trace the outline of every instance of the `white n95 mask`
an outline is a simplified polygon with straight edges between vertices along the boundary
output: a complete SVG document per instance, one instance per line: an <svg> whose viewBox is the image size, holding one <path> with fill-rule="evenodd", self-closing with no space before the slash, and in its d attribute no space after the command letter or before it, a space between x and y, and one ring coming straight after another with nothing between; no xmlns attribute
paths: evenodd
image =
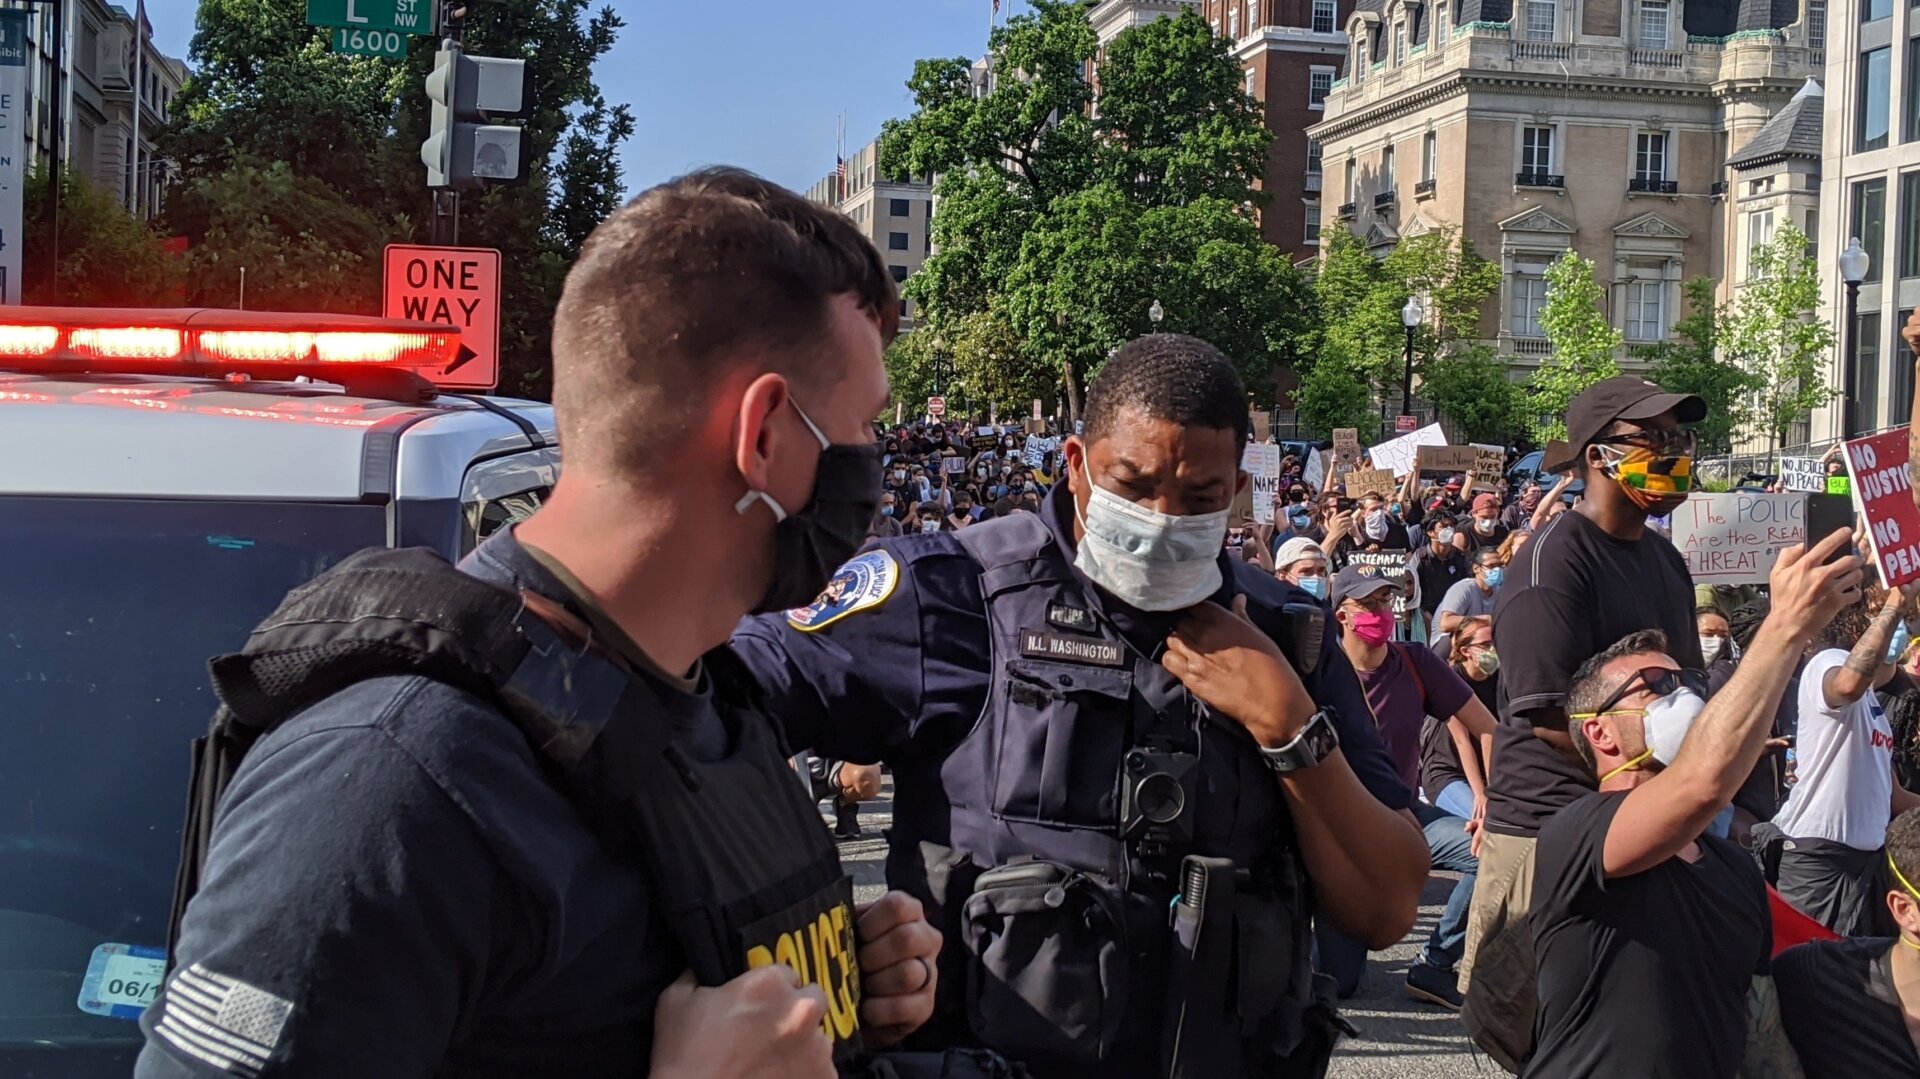
<svg viewBox="0 0 1920 1079"><path fill-rule="evenodd" d="M1182 610L1205 600L1221 586L1222 578L1217 561L1223 549L1229 511L1183 516L1164 514L1123 499L1094 483L1089 470L1085 474L1091 491L1084 515L1077 513L1084 532L1073 565L1097 585L1134 609L1153 612Z"/></svg>

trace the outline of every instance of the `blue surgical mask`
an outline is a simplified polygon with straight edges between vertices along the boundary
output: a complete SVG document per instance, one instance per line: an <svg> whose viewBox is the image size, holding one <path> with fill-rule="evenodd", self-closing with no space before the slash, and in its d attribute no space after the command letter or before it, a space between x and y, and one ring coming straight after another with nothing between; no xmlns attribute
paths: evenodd
<svg viewBox="0 0 1920 1079"><path fill-rule="evenodd" d="M1298 587L1312 595L1317 599L1323 601L1327 598L1329 583L1325 576L1302 577L1297 583Z"/></svg>
<svg viewBox="0 0 1920 1079"><path fill-rule="evenodd" d="M895 506L882 506L882 512L884 516L890 518L894 516L895 512Z"/></svg>
<svg viewBox="0 0 1920 1079"><path fill-rule="evenodd" d="M1300 512L1296 513L1289 513L1288 518L1293 527L1297 529L1305 529L1309 524L1311 519L1309 514L1305 512Z"/></svg>
<svg viewBox="0 0 1920 1079"><path fill-rule="evenodd" d="M1487 585L1491 590L1500 588L1504 580L1504 567L1496 567L1487 570L1485 575Z"/></svg>
<svg viewBox="0 0 1920 1079"><path fill-rule="evenodd" d="M1904 620L1896 622L1885 659L1886 663L1891 664L1896 663L1911 641L1911 635Z"/></svg>

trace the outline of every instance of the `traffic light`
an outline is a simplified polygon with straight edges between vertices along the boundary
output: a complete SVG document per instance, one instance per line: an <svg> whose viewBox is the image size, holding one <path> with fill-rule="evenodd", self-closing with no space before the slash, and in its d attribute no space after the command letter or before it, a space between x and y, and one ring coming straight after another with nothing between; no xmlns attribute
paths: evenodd
<svg viewBox="0 0 1920 1079"><path fill-rule="evenodd" d="M478 188L490 183L523 182L527 179L529 142L522 127L486 122L523 116L525 109L525 61L466 56L457 44L449 42L437 53L425 84L431 107L429 135L420 148L429 188Z"/></svg>

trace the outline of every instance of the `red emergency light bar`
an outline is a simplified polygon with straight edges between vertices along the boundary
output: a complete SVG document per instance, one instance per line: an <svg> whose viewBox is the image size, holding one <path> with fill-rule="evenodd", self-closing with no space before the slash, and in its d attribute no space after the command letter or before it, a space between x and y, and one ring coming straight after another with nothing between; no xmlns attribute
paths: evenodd
<svg viewBox="0 0 1920 1079"><path fill-rule="evenodd" d="M449 326L365 316L197 309L19 307L0 307L0 368L41 372L121 372L147 374L216 375L231 373L283 379L302 374L328 380L350 371L383 369L413 372L430 382L464 362L459 331Z"/></svg>

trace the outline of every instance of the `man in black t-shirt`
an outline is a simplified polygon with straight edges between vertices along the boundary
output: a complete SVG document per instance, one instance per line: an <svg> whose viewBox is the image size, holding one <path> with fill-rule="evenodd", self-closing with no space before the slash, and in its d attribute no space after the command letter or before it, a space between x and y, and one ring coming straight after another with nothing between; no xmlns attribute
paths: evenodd
<svg viewBox="0 0 1920 1079"><path fill-rule="evenodd" d="M1865 937L1811 943L1788 949L1772 963L1782 1023L1808 1079L1856 1079L1867 1076L1920 1076L1920 972L1920 808L1901 813L1887 828L1886 850L1892 884L1884 900L1898 928L1899 938Z"/></svg>
<svg viewBox="0 0 1920 1079"><path fill-rule="evenodd" d="M1496 649L1501 659L1500 723L1496 726L1481 869L1461 972L1467 1028L1490 1055L1511 1065L1524 1059L1532 1038L1531 940L1523 930L1532 892L1530 870L1533 841L1547 817L1594 789L1592 774L1575 755L1566 725L1565 694L1574 670L1608 645L1637 630L1659 629L1682 667L1703 667L1693 616L1693 586L1683 558L1667 539L1645 528L1648 516L1670 513L1687 495L1694 440L1680 425L1704 418L1706 405L1699 396L1666 393L1637 377L1620 377L1599 382L1576 397L1568 412L1570 457L1544 462L1551 472L1576 469L1586 481L1587 498L1572 512L1560 514L1522 548L1506 571L1494 615Z"/></svg>
<svg viewBox="0 0 1920 1079"><path fill-rule="evenodd" d="M1770 733L1771 718L1806 636L1859 594L1863 564L1851 555L1823 565L1848 539L1838 530L1813 547L1784 550L1769 579L1776 602L1745 663L1712 702L1704 701L1704 675L1675 662L1660 631L1638 630L1582 662L1564 696L1572 745L1599 787L1557 811L1539 831L1529 926L1535 944L1538 1006L1537 1044L1521 1075L1567 1079L1606 1076L1685 1076L1689 1079L1734 1079L1747 1049L1747 999L1755 977L1767 974L1772 929L1764 880L1750 857L1736 845L1708 834L1707 827L1754 765Z"/></svg>
<svg viewBox="0 0 1920 1079"><path fill-rule="evenodd" d="M1453 584L1471 575L1467 557L1453 544L1457 521L1453 515L1444 511L1438 511L1427 519L1426 540L1409 558L1409 571L1418 584L1419 607L1430 621L1440 601Z"/></svg>

